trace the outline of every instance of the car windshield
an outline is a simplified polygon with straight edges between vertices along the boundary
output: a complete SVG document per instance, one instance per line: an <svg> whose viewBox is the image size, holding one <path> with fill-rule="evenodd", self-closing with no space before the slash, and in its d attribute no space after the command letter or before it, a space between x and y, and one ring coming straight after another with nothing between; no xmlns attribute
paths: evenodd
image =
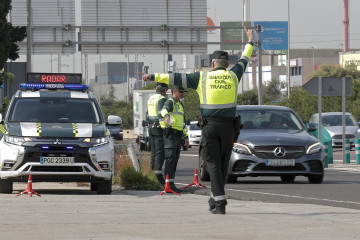
<svg viewBox="0 0 360 240"><path fill-rule="evenodd" d="M190 124L190 130L200 130L200 128L196 125L198 124Z"/></svg>
<svg viewBox="0 0 360 240"><path fill-rule="evenodd" d="M290 111L274 110L242 110L237 112L237 113L241 115L241 121L243 125L243 129L260 129L262 130L267 129L273 131L274 129L282 131L287 130L285 131L295 132L303 130L303 126L301 122L297 116Z"/></svg>
<svg viewBox="0 0 360 240"><path fill-rule="evenodd" d="M100 123L101 119L95 103L93 100L89 99L61 98L45 98L19 98L14 101L10 110L8 120L10 122L51 122L74 123Z"/></svg>
<svg viewBox="0 0 360 240"><path fill-rule="evenodd" d="M322 125L325 126L342 126L342 115L328 115L326 116L322 116ZM346 126L356 126L357 124L356 120L355 119L352 115L345 115L345 120Z"/></svg>

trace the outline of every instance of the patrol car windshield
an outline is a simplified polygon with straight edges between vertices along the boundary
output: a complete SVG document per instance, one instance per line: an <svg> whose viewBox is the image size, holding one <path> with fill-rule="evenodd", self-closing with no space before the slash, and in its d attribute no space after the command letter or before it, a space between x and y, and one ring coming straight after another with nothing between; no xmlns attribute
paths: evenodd
<svg viewBox="0 0 360 240"><path fill-rule="evenodd" d="M9 113L8 122L49 122L72 123L100 123L101 119L97 108L95 102L89 99L61 98L20 98L15 100Z"/></svg>

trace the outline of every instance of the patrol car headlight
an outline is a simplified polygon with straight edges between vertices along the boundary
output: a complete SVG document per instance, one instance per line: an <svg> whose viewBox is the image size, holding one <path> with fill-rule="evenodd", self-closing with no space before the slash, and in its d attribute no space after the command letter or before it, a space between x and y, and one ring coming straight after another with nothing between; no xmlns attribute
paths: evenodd
<svg viewBox="0 0 360 240"><path fill-rule="evenodd" d="M83 142L92 144L93 146L97 146L107 144L109 142L108 137L104 137L100 138L85 138L83 141Z"/></svg>
<svg viewBox="0 0 360 240"><path fill-rule="evenodd" d="M5 135L5 142L12 144L18 145L22 145L25 142L29 142L33 140L29 137L14 136L10 135Z"/></svg>
<svg viewBox="0 0 360 240"><path fill-rule="evenodd" d="M322 149L322 144L321 146L320 142L313 144L309 146L306 152L306 154L313 154L321 151Z"/></svg>
<svg viewBox="0 0 360 240"><path fill-rule="evenodd" d="M252 154L250 149L245 145L240 143L234 143L233 147L233 151L236 153L251 155Z"/></svg>

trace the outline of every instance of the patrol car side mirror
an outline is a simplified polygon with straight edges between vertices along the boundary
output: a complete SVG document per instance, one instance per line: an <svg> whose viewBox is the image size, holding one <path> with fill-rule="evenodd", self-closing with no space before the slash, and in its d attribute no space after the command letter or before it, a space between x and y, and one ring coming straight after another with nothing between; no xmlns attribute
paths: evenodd
<svg viewBox="0 0 360 240"><path fill-rule="evenodd" d="M186 125L190 125L190 119L187 119L185 123Z"/></svg>
<svg viewBox="0 0 360 240"><path fill-rule="evenodd" d="M111 125L120 125L122 124L122 120L121 117L113 115L109 115L107 121L108 124Z"/></svg>

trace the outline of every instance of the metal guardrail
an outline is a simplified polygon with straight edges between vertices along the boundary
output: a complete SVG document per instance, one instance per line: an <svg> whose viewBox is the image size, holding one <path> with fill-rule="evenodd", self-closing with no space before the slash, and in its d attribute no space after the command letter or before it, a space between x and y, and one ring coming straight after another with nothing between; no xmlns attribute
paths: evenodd
<svg viewBox="0 0 360 240"><path fill-rule="evenodd" d="M114 144L115 150L115 152L121 153L121 151L126 149L128 157L131 159L134 169L138 172L140 172L140 168L139 161L137 155L137 153L133 144L130 140L128 143L118 144Z"/></svg>

